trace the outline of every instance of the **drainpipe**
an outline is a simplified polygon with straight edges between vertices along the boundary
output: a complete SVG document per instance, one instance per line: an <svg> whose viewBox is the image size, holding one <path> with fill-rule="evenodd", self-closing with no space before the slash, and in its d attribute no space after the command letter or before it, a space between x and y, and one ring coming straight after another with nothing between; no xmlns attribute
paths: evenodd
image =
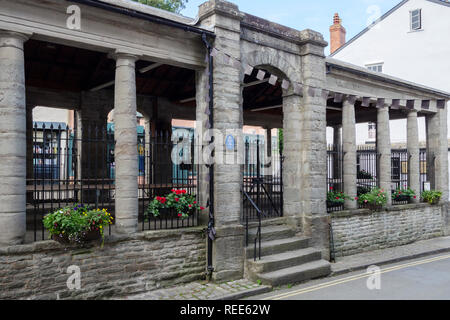
<svg viewBox="0 0 450 320"><path fill-rule="evenodd" d="M213 251L212 253L213 246L213 242L215 238L216 232L214 226L215 223L214 218L214 164L210 164L209 167L210 187L209 191L210 195L208 203L209 205L209 218L207 230L208 243L207 248L207 259L208 267L207 265L208 279L210 280L212 276L212 273L214 270L212 259ZM206 48L208 53L209 79L209 109L210 113L209 117L209 121L212 129L213 125L213 58L211 55L212 46L207 39L206 33L202 33L202 40ZM211 144L213 141L211 139Z"/></svg>

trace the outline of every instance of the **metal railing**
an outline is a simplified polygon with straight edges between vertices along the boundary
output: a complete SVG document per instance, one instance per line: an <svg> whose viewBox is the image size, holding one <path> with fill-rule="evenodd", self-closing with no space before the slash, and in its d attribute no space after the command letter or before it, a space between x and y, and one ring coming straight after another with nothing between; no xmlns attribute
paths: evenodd
<svg viewBox="0 0 450 320"><path fill-rule="evenodd" d="M186 191L186 193L197 197L198 203L198 183L197 178L199 170L199 165L194 163L195 142L193 138L192 130L184 130L166 131L161 131L154 134L140 137L138 142L139 164L139 219L142 230L174 229L198 226L198 220L199 212L195 211L187 218L183 219L172 209L167 210L164 215L156 217L151 214L145 215L150 202L157 196L163 197L171 193L173 189ZM201 205L206 207L206 203Z"/></svg>

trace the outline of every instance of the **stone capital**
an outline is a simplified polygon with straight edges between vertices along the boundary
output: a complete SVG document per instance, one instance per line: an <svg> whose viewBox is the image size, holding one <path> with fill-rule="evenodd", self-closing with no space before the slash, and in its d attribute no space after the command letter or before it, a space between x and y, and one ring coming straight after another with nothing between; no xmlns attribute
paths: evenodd
<svg viewBox="0 0 450 320"><path fill-rule="evenodd" d="M121 50L115 50L115 51L108 54L108 57L117 61L117 60L122 59L126 59L130 61L135 62L140 59L140 55L135 54L131 53Z"/></svg>
<svg viewBox="0 0 450 320"><path fill-rule="evenodd" d="M21 50L23 50L23 43L29 39L32 35L32 33L23 33L12 31L4 30L0 30L0 47L15 47Z"/></svg>

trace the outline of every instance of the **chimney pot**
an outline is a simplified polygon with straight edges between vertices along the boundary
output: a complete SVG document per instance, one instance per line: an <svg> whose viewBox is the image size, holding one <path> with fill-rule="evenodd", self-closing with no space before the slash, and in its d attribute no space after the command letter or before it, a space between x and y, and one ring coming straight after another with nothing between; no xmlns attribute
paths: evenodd
<svg viewBox="0 0 450 320"><path fill-rule="evenodd" d="M346 43L346 31L344 27L341 25L342 21L340 18L338 13L335 13L334 16L333 20L333 24L330 28L330 50L331 54L333 53Z"/></svg>

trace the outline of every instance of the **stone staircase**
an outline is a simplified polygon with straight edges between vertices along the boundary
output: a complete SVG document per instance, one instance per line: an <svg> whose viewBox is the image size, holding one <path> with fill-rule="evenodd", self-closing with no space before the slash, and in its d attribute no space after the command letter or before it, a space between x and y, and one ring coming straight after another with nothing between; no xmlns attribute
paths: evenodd
<svg viewBox="0 0 450 320"><path fill-rule="evenodd" d="M276 286L299 283L304 281L329 275L331 271L331 266L329 262L321 258L321 252L309 246L309 238L296 235L294 230L283 224L272 224L265 220L262 228L261 253L261 260L254 261L254 241L257 231L257 226L251 225L249 229L249 244L246 250L246 274L249 279L253 281L260 281L264 284Z"/></svg>

